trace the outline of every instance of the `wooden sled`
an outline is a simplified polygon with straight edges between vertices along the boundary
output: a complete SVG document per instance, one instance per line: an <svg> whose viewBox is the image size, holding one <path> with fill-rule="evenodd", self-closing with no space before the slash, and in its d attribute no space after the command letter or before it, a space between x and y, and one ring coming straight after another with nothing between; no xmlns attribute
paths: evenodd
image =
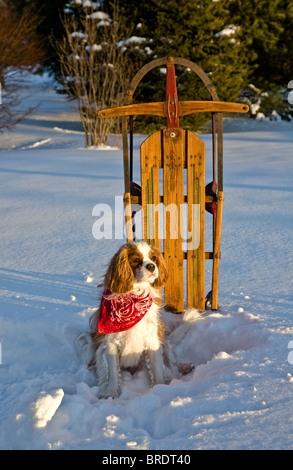
<svg viewBox="0 0 293 470"><path fill-rule="evenodd" d="M169 274L169 279L165 288L164 297L165 309L174 312L181 312L186 308L195 308L205 310L206 299L205 292L205 259L213 259L211 301L211 310L218 310L218 291L221 231L223 203L223 112L236 112L245 113L249 109L247 105L236 103L228 103L219 101L214 85L204 71L194 63L186 59L169 57L155 60L144 66L133 78L128 91L128 105L101 110L98 115L101 118L122 116L125 193L124 195L127 241L134 240L133 206L142 208L143 239L158 246L163 251ZM132 181L133 150L132 141L132 119L133 115L146 115L165 116L167 120L167 128L151 135L142 143L140 151L141 161L141 188ZM195 133L179 128L179 117L195 112L212 112L213 158L213 181L207 185L205 179L205 144ZM153 68L167 66L166 102L132 104L133 95L142 78ZM199 76L210 93L212 101L178 101L176 84L175 69L176 64L187 67ZM206 209L213 214L213 251L205 252L205 213ZM128 135L127 116L130 116L130 148L128 148ZM186 279L187 295L184 288Z"/></svg>

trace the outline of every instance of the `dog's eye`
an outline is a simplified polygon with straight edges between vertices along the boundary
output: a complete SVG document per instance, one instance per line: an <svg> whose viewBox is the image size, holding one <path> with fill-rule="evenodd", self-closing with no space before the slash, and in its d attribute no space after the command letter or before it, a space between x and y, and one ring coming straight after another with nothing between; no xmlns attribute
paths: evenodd
<svg viewBox="0 0 293 470"><path fill-rule="evenodd" d="M151 257L151 259L154 263L155 262L157 261L157 257L155 255Z"/></svg>
<svg viewBox="0 0 293 470"><path fill-rule="evenodd" d="M131 264L135 266L140 266L142 264L142 260L139 258L135 258L131 260Z"/></svg>

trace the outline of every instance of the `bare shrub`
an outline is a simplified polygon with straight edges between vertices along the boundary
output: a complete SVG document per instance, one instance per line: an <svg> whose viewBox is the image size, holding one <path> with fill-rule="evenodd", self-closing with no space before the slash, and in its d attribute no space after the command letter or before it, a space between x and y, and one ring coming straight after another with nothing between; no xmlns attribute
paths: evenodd
<svg viewBox="0 0 293 470"><path fill-rule="evenodd" d="M37 15L32 13L29 8L25 8L21 14L18 14L14 11L12 3L0 3L0 47L1 51L0 58L0 80L2 92L2 97L0 107L0 128L6 128L10 129L24 118L30 111L29 109L21 110L19 106L21 101L18 95L18 86L16 78L20 74L22 70L31 70L38 64L42 63L44 56L41 39L37 32L37 28L41 22L41 18Z"/></svg>
<svg viewBox="0 0 293 470"><path fill-rule="evenodd" d="M119 119L97 119L98 110L108 107L118 106L123 103L125 90L129 82L130 68L123 53L122 28L117 7L111 19L101 12L95 12L84 14L83 18L65 17L63 21L65 33L63 40L56 44L62 75L61 81L65 89L71 97L77 100L81 120L85 133L85 145L89 146L108 143L110 134L119 132Z"/></svg>

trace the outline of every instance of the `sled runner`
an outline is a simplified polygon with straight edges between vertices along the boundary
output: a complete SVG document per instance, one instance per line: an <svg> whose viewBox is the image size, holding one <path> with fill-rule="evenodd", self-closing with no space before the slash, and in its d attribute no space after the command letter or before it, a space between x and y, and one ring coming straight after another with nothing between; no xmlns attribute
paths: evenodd
<svg viewBox="0 0 293 470"><path fill-rule="evenodd" d="M132 241L135 236L134 216L138 206L142 211L143 239L156 245L163 251L169 274L169 279L165 288L164 297L165 309L174 312L181 312L186 308L192 307L205 311L205 260L213 259L211 301L211 310L218 310L218 290L221 230L223 202L223 112L247 112L249 108L245 104L220 102L214 85L204 71L194 63L186 59L169 57L154 60L140 69L133 79L128 90L128 105L101 110L98 115L101 118L122 116L123 149L125 192L124 196L127 240ZM205 178L205 144L195 133L179 128L179 117L198 112L212 112L213 156L213 181L206 185ZM141 186L133 182L133 120L134 115L150 115L167 117L167 128L156 132L148 137L140 147ZM166 91L166 102L133 104L133 95L142 78L153 68L167 66ZM211 101L178 101L175 72L175 64L189 68L199 76L211 95ZM205 251L205 210L213 214L213 249L209 252ZM128 148L127 116L130 116L130 143ZM185 278L187 289L186 302L184 284Z"/></svg>

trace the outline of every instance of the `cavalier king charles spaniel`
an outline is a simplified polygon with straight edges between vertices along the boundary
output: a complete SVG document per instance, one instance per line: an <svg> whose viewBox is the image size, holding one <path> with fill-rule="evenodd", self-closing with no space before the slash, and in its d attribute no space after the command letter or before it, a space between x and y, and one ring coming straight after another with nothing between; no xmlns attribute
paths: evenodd
<svg viewBox="0 0 293 470"><path fill-rule="evenodd" d="M167 329L160 316L161 302L161 291L168 277L167 271L163 256L158 248L143 241L137 241L123 245L110 261L104 280L104 289L99 309L95 312L90 321L90 333L80 335L78 339L83 341L83 351L87 347L88 366L94 368L98 381L100 398L115 397L119 396L120 388L121 370L125 369L133 373L144 367L147 371L152 385L169 383L171 379L171 370L175 363L172 347L179 342L198 316L187 311L178 327L166 338ZM175 364L181 374L186 374L192 370L192 364Z"/></svg>

